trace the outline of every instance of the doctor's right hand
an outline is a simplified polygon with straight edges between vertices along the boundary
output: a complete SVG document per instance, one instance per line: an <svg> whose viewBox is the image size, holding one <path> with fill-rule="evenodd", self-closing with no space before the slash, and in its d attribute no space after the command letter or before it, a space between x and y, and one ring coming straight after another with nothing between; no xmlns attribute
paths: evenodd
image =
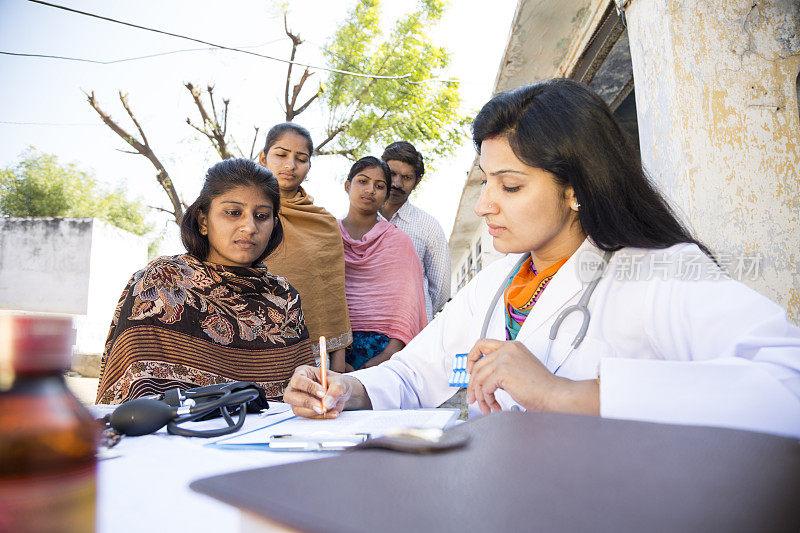
<svg viewBox="0 0 800 533"><path fill-rule="evenodd" d="M296 415L308 418L336 418L344 409L371 409L371 403L361 382L355 378L337 373L329 370L326 375L327 379L327 392L323 390L321 383L321 368L313 366L301 366L296 369L284 391L283 402L292 405L293 411ZM323 403L326 409L323 414Z"/></svg>

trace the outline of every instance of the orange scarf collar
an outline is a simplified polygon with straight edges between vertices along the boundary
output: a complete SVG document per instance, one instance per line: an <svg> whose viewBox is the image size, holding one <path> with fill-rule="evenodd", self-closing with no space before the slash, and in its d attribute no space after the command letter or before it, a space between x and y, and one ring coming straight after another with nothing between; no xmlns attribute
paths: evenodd
<svg viewBox="0 0 800 533"><path fill-rule="evenodd" d="M533 306L546 285L544 282L549 281L566 261L570 258L565 257L543 271L538 273L534 271L530 256L521 266L509 285L506 288L504 292L504 299L506 310L509 305L518 310L523 311L530 310Z"/></svg>

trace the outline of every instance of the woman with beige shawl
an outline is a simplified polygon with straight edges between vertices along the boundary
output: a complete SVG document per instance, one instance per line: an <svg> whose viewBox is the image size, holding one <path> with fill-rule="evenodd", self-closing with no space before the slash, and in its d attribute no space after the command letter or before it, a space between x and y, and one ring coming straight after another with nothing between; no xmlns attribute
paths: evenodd
<svg viewBox="0 0 800 533"><path fill-rule="evenodd" d="M337 220L325 209L313 204L313 200L301 186L309 171L313 145L309 132L301 126L289 122L275 125L268 133L265 148L259 155L260 164L270 170L277 178L281 195L279 216L283 225L284 235L283 244L264 261L271 273L284 276L300 294L310 339L314 340L325 335L332 362L344 361L344 349L353 341L345 293L345 269L342 240ZM318 354L319 346L312 341L313 353ZM343 372L344 368L332 366L331 370Z"/></svg>

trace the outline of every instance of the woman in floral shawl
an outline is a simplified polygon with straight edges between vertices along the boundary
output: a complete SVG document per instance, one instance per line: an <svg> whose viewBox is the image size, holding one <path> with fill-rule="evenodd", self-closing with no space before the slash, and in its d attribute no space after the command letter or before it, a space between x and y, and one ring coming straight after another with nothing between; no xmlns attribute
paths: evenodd
<svg viewBox="0 0 800 533"><path fill-rule="evenodd" d="M253 381L265 388L269 398L280 398L286 383L297 366L313 362L299 294L284 278L268 272L261 262L281 243L283 233L278 216L280 199L277 181L270 171L247 159L230 159L217 164L208 171L200 196L185 212L181 225L181 235L188 254L155 259L144 269L134 274L122 294L113 319L101 364L97 403L115 403L176 388L182 389L233 381Z"/></svg>

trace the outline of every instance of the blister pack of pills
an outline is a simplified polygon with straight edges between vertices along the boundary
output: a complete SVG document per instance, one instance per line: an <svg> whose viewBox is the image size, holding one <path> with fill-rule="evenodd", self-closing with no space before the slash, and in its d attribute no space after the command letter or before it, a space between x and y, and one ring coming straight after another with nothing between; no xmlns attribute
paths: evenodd
<svg viewBox="0 0 800 533"><path fill-rule="evenodd" d="M467 360L467 353L462 354L457 354L454 356L453 369L448 378L449 387L465 388L469 385L470 375L466 370Z"/></svg>

